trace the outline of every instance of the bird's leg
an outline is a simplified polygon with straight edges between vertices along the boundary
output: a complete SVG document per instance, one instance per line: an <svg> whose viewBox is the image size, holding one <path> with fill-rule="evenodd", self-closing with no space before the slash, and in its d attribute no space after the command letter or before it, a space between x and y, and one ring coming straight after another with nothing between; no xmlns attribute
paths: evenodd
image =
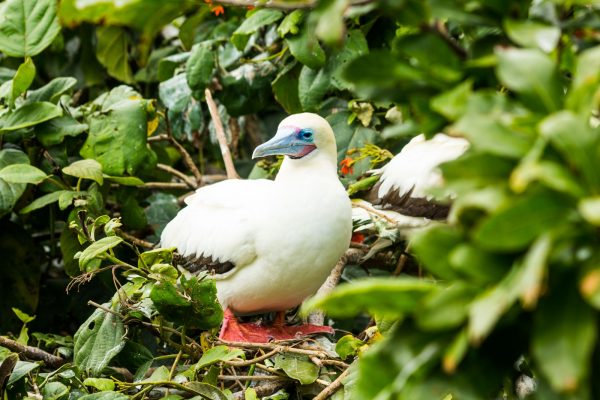
<svg viewBox="0 0 600 400"><path fill-rule="evenodd" d="M262 326L255 323L240 323L230 309L225 309L223 322L219 337L223 340L235 342L258 343L267 343L274 340L289 340L298 339L304 336L314 334L333 334L334 330L330 327L313 325L308 324L296 326L287 326L285 323L285 311L277 312L273 326Z"/></svg>
<svg viewBox="0 0 600 400"><path fill-rule="evenodd" d="M284 327L286 324L286 314L285 310L283 311L277 311L273 322L273 326L278 327Z"/></svg>

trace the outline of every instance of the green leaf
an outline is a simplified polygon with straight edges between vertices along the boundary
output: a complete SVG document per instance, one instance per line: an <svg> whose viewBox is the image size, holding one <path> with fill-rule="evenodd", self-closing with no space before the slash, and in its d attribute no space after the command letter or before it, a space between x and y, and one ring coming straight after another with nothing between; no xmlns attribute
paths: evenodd
<svg viewBox="0 0 600 400"><path fill-rule="evenodd" d="M286 353L284 354L278 354L275 358L275 368L281 369L290 377L299 381L303 385L311 384L319 377L320 367L311 362L307 356L299 355L291 353Z"/></svg>
<svg viewBox="0 0 600 400"><path fill-rule="evenodd" d="M351 356L356 355L359 349L364 345L363 341L356 338L353 335L349 334L340 338L336 343L335 350L339 357L344 360Z"/></svg>
<svg viewBox="0 0 600 400"><path fill-rule="evenodd" d="M156 308L164 318L179 325L184 325L190 328L209 329L219 326L223 317L223 312L216 298L216 287L214 279L193 277L188 280L182 275L180 285L176 285L167 281L162 281L155 284L152 289L150 297Z"/></svg>
<svg viewBox="0 0 600 400"><path fill-rule="evenodd" d="M30 57L27 57L25 61L19 67L16 73L13 78L12 85L12 99L14 100L22 94L29 88L33 81L35 77L36 72L36 68L33 62Z"/></svg>
<svg viewBox="0 0 600 400"><path fill-rule="evenodd" d="M468 316L468 305L477 293L472 287L465 285L460 282L456 282L446 288L434 291L425 298L422 305L422 309L416 313L417 323L420 328L424 330L443 330L452 329L461 326Z"/></svg>
<svg viewBox="0 0 600 400"><path fill-rule="evenodd" d="M146 101L135 99L128 99L118 101L110 106L106 113L102 113L89 121L89 135L79 153L85 158L93 158L101 164L104 172L109 175L122 175L126 173L133 175L145 168L150 169L156 162L156 155L147 147L147 129L148 113Z"/></svg>
<svg viewBox="0 0 600 400"><path fill-rule="evenodd" d="M78 398L78 400L127 400L131 398L124 394L118 392L110 391L104 391L106 392L101 392L90 394L85 395Z"/></svg>
<svg viewBox="0 0 600 400"><path fill-rule="evenodd" d="M98 257L103 255L104 253L120 244L124 240L120 237L116 236L109 236L101 239L93 243L85 249L82 252L79 257L79 265L81 270L85 270L92 260Z"/></svg>
<svg viewBox="0 0 600 400"><path fill-rule="evenodd" d="M458 275L450 263L449 256L454 248L461 242L461 236L458 231L447 226L433 226L428 229L418 232L411 237L411 246L427 270L435 276L446 280L455 279Z"/></svg>
<svg viewBox="0 0 600 400"><path fill-rule="evenodd" d="M285 37L289 32L293 35L297 34L299 30L299 25L302 21L304 17L304 11L300 9L297 9L286 15L278 27L277 32L281 38Z"/></svg>
<svg viewBox="0 0 600 400"><path fill-rule="evenodd" d="M10 386L26 376L27 374L36 369L40 366L38 363L22 361L17 361L16 365L11 374L8 380L6 386Z"/></svg>
<svg viewBox="0 0 600 400"><path fill-rule="evenodd" d="M103 177L108 180L125 186L141 186L145 183L140 178L133 176L127 176L119 177L111 176L104 174L103 173Z"/></svg>
<svg viewBox="0 0 600 400"><path fill-rule="evenodd" d="M62 116L63 112L61 108L49 102L37 102L24 105L13 112L5 114L0 118L0 134L7 132L30 127L52 119L58 117Z"/></svg>
<svg viewBox="0 0 600 400"><path fill-rule="evenodd" d="M344 13L350 4L350 0L331 0L321 2L312 17L318 17L318 20L315 31L317 36L326 44L330 46L340 46L343 42L346 30L346 27L344 21Z"/></svg>
<svg viewBox="0 0 600 400"><path fill-rule="evenodd" d="M43 146L48 147L64 142L65 137L70 136L72 137L77 136L88 130L88 125L80 123L72 117L68 115L64 115L64 116L52 119L51 120L40 124L35 127L35 136L39 139Z"/></svg>
<svg viewBox="0 0 600 400"><path fill-rule="evenodd" d="M47 176L42 170L28 164L13 164L0 169L0 178L9 183L25 183L38 184L45 180Z"/></svg>
<svg viewBox="0 0 600 400"><path fill-rule="evenodd" d="M43 395L44 400L59 400L70 393L70 388L64 384L60 382L55 381L53 382L49 382L45 385L43 387L41 391L42 397Z"/></svg>
<svg viewBox="0 0 600 400"><path fill-rule="evenodd" d="M472 94L473 84L473 80L466 80L450 90L449 90L438 95L431 100L431 106L433 110L441 114L449 120L456 120L466 112L468 97Z"/></svg>
<svg viewBox="0 0 600 400"><path fill-rule="evenodd" d="M99 60L107 69L108 74L126 83L133 83L133 78L131 68L129 64L128 56L129 40L124 29L114 26L101 26L96 28L97 42L96 54Z"/></svg>
<svg viewBox="0 0 600 400"><path fill-rule="evenodd" d="M185 74L178 74L169 79L164 81L159 84L159 98L169 111L181 113L185 111L190 103L192 92L190 88Z"/></svg>
<svg viewBox="0 0 600 400"><path fill-rule="evenodd" d="M536 47L547 53L552 52L556 47L560 38L561 31L559 27L551 26L530 20L515 20L509 19L504 21L504 26L507 34L512 41L525 47Z"/></svg>
<svg viewBox="0 0 600 400"><path fill-rule="evenodd" d="M301 112L303 109L299 99L299 93L298 82L300 73L302 66L296 63L292 63L285 67L279 74L272 83L273 94L278 103L290 114Z"/></svg>
<svg viewBox="0 0 600 400"><path fill-rule="evenodd" d="M500 251L513 251L522 249L528 245L538 236L549 229L556 229L560 226L560 222L565 220L569 212L569 205L564 198L551 193L539 193L518 199L484 220L475 231L474 240L485 249Z"/></svg>
<svg viewBox="0 0 600 400"><path fill-rule="evenodd" d="M26 184L20 183L10 183L0 178L0 216L1 216L11 211L13 207L26 188ZM0 150L0 171L10 165L21 164L28 164L29 162L27 155L19 150L9 148L7 149Z"/></svg>
<svg viewBox="0 0 600 400"><path fill-rule="evenodd" d="M35 316L31 316L23 312L17 308L14 308L13 306L12 310L19 319L24 324L26 324L34 320L35 318Z"/></svg>
<svg viewBox="0 0 600 400"><path fill-rule="evenodd" d="M298 97L303 110L308 111L317 111L325 95L331 87L331 76L323 69L318 70L303 66L298 79Z"/></svg>
<svg viewBox="0 0 600 400"><path fill-rule="evenodd" d="M52 0L7 0L0 9L0 20L4 22L0 26L0 51L11 57L30 57L38 54L51 44L60 31L60 27L56 13L56 2Z"/></svg>
<svg viewBox="0 0 600 400"><path fill-rule="evenodd" d="M283 13L277 10L266 8L261 8L252 13L250 16L243 20L242 24L232 33L231 41L238 50L243 50L248 42L249 36L262 27L274 23L283 17Z"/></svg>
<svg viewBox="0 0 600 400"><path fill-rule="evenodd" d="M191 50L190 58L186 61L186 78L189 86L192 90L201 92L200 98L204 95L204 90L210 82L213 74L213 70L215 66L215 60L214 53L209 42L203 42L194 45Z"/></svg>
<svg viewBox="0 0 600 400"><path fill-rule="evenodd" d="M42 208L49 204L56 202L59 198L66 191L60 190L58 191L52 192L38 198L26 206L19 210L19 213L26 214L38 209Z"/></svg>
<svg viewBox="0 0 600 400"><path fill-rule="evenodd" d="M534 316L532 336L532 352L536 365L554 389L561 392L568 391L574 391L582 384L584 379L589 378L591 359L597 335L596 330L597 315L588 305L584 303L576 292L572 290L570 285L565 285L560 291L552 293L543 300Z"/></svg>
<svg viewBox="0 0 600 400"><path fill-rule="evenodd" d="M62 95L65 94L75 87L77 83L77 79L70 77L59 77L54 79L45 85L38 89L29 91L27 94L26 104L36 102L47 101L56 104Z"/></svg>
<svg viewBox="0 0 600 400"><path fill-rule="evenodd" d="M174 248L159 248L143 252L138 259L138 268L148 268L156 264L170 264L173 259Z"/></svg>
<svg viewBox="0 0 600 400"><path fill-rule="evenodd" d="M561 108L563 89L559 79L556 66L549 56L537 50L527 49L508 49L506 50L498 50L496 54L498 58L497 74L502 83L512 90L519 94L524 102L535 110L542 112L552 112Z"/></svg>
<svg viewBox="0 0 600 400"><path fill-rule="evenodd" d="M209 366L218 362L225 361L233 360L244 356L244 352L239 349L230 348L221 344L220 346L216 346L205 352L197 363L194 367L197 372Z"/></svg>
<svg viewBox="0 0 600 400"><path fill-rule="evenodd" d="M176 197L170 194L160 192L149 196L146 200L149 204L145 211L148 222L154 231L156 236L149 239L150 240L154 240L158 242L160 239L160 235L165 226L176 216L180 209L178 202Z"/></svg>
<svg viewBox="0 0 600 400"><path fill-rule="evenodd" d="M111 359L119 353L125 344L124 336L125 334L125 328L120 318L97 308L84 323L79 328L74 336L74 364L83 370L88 371L93 376L99 375L104 368L109 365ZM110 307L110 303L105 303L104 307Z"/></svg>
<svg viewBox="0 0 600 400"><path fill-rule="evenodd" d="M578 206L578 211L587 222L591 224L596 226L600 226L600 199L599 195L594 197L584 198L579 201Z"/></svg>
<svg viewBox="0 0 600 400"><path fill-rule="evenodd" d="M306 66L312 69L318 69L324 65L326 58L325 52L321 47L313 31L304 26L299 34L292 36L287 36L286 41L289 47L291 54L299 61Z"/></svg>
<svg viewBox="0 0 600 400"><path fill-rule="evenodd" d="M575 69L571 88L568 93L566 103L569 109L580 113L587 116L594 110L598 109L600 102L600 45L584 51L578 56Z"/></svg>
<svg viewBox="0 0 600 400"><path fill-rule="evenodd" d="M100 391L110 391L114 390L115 386L115 382L111 379L107 378L87 378L82 382L86 386L90 386Z"/></svg>
<svg viewBox="0 0 600 400"><path fill-rule="evenodd" d="M93 159L87 159L85 160L79 160L74 162L68 166L64 167L61 171L65 174L79 178L94 180L100 184L103 184L102 165L97 161Z"/></svg>
<svg viewBox="0 0 600 400"><path fill-rule="evenodd" d="M198 395L192 399L200 400L200 395L202 400L206 399L215 400L228 400L229 398L220 390L216 387L207 383L201 382L191 381L193 382L187 382L183 385L189 389L196 393Z"/></svg>
<svg viewBox="0 0 600 400"><path fill-rule="evenodd" d="M372 315L383 316L400 316L406 312L413 311L425 295L435 288L435 284L428 281L406 277L394 279L376 278L357 280L349 284L343 284L339 286L326 296L316 296L306 301L303 306L304 313L316 309L322 309L329 315L333 317L344 317L353 316L366 311Z"/></svg>

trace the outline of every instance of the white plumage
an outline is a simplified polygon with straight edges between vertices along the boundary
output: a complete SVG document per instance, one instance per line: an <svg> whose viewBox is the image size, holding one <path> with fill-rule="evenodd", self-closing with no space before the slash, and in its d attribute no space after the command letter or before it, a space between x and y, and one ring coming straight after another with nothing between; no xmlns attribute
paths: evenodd
<svg viewBox="0 0 600 400"><path fill-rule="evenodd" d="M239 314L246 314L284 310L298 305L307 297L317 291L348 246L351 234L351 207L349 199L337 175L335 138L330 126L324 119L314 114L305 113L291 116L282 121L275 138L256 149L255 155L287 154L275 180L230 180L201 188L185 200L187 205L165 228L161 237L161 247L175 247L183 256L203 256L224 262L229 261L236 265L231 271L217 275L217 295L222 305Z"/></svg>
<svg viewBox="0 0 600 400"><path fill-rule="evenodd" d="M416 136L406 145L402 149L400 153L393 157L391 161L382 168L378 194L381 199L392 190L398 189L400 197L412 189L411 197L420 197L431 198L429 190L442 185L442 176L438 166L443 163L457 158L465 152L469 146L468 141L462 138L452 137L442 133L438 133L428 141L423 134Z"/></svg>
<svg viewBox="0 0 600 400"><path fill-rule="evenodd" d="M374 189L376 195L371 197L373 204L363 200L355 200L353 211L353 220L361 225L360 230L368 230L374 226L369 222L374 214L390 221L394 221L395 225L407 228L416 228L428 225L430 221L427 214L427 206L423 205L432 200L430 190L443 185L443 180L439 166L443 163L453 160L461 156L469 147L468 141L462 138L451 137L442 133L438 133L428 141L423 134L414 137L390 162L380 169L373 171L381 177ZM419 202L419 207L411 206L412 202ZM438 206L432 201L430 210ZM397 200L401 201L401 206L392 203ZM426 215L420 215L424 210Z"/></svg>

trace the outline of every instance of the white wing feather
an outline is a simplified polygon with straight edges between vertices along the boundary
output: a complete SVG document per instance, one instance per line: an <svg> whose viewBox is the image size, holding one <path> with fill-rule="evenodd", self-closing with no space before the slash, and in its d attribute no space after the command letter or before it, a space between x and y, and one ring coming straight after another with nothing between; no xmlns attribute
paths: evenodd
<svg viewBox="0 0 600 400"><path fill-rule="evenodd" d="M272 181L262 179L260 180L229 180L201 188L186 199L187 206L181 210L178 214L164 229L161 236L161 247L176 247L183 256L200 256L211 257L222 262L230 261L240 268L252 262L256 256L254 228L260 213L260 205L269 200L273 185Z"/></svg>
<svg viewBox="0 0 600 400"><path fill-rule="evenodd" d="M442 179L438 166L443 163L457 158L467 150L469 143L465 139L453 137L441 133L426 141L424 135L415 136L382 170L378 195L381 199L391 190L398 189L400 197L412 189L411 197L428 197L428 189L441 185Z"/></svg>

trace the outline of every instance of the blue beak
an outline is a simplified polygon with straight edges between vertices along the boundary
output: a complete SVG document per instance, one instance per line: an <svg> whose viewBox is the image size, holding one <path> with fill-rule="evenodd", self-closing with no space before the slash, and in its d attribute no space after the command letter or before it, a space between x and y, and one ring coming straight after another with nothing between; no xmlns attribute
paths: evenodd
<svg viewBox="0 0 600 400"><path fill-rule="evenodd" d="M273 155L285 155L297 158L303 157L315 149L317 147L312 143L308 143L305 141L299 139L293 134L292 134L281 137L275 137L259 146L254 151L252 157L253 158L263 157Z"/></svg>

